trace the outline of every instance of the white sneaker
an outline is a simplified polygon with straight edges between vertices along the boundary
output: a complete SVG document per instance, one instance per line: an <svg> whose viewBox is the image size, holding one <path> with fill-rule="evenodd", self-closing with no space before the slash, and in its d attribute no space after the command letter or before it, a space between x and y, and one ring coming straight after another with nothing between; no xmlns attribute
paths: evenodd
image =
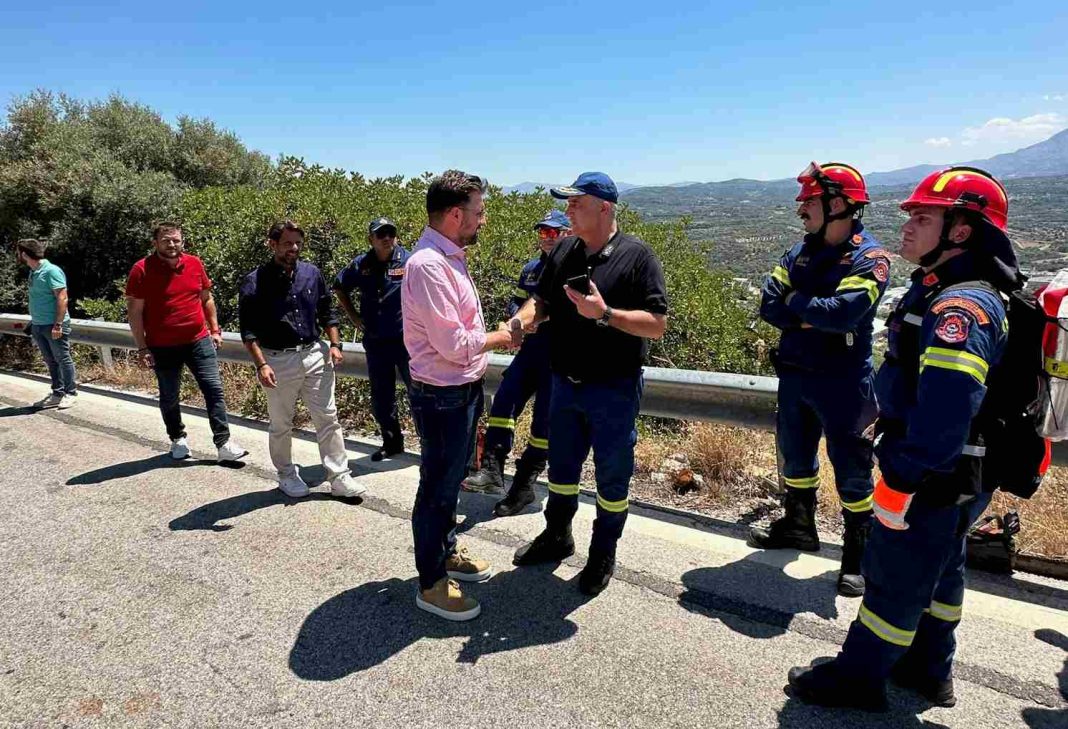
<svg viewBox="0 0 1068 729"><path fill-rule="evenodd" d="M170 452L171 457L176 460L182 460L188 458L190 455L190 450L185 437L181 437L172 441Z"/></svg>
<svg viewBox="0 0 1068 729"><path fill-rule="evenodd" d="M335 477L331 482L331 491L334 496L345 498L351 498L363 495L367 491L366 486L355 481L349 473Z"/></svg>
<svg viewBox="0 0 1068 729"><path fill-rule="evenodd" d="M229 440L218 448L218 462L229 462L236 461L248 454L247 450L233 441Z"/></svg>
<svg viewBox="0 0 1068 729"><path fill-rule="evenodd" d="M64 394L61 398L57 406L58 410L67 409L74 406L77 401L76 397L68 394Z"/></svg>
<svg viewBox="0 0 1068 729"><path fill-rule="evenodd" d="M64 396L51 393L48 396L34 403L34 406L38 408L51 408L58 407Z"/></svg>
<svg viewBox="0 0 1068 729"><path fill-rule="evenodd" d="M310 492L307 483L300 477L299 472L294 471L294 474L279 479L279 488L286 495L292 498L301 498L307 496Z"/></svg>

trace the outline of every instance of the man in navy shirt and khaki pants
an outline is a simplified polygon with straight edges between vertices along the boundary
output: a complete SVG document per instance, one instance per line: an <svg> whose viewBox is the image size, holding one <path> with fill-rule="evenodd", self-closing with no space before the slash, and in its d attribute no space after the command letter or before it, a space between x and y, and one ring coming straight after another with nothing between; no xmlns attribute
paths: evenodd
<svg viewBox="0 0 1068 729"><path fill-rule="evenodd" d="M274 224L268 234L267 243L272 252L272 260L258 267L247 275L240 289L239 312L242 339L257 368L258 380L266 392L270 419L269 432L270 456L279 476L279 487L288 497L308 496L309 490L292 459L292 431L298 396L304 401L315 427L320 456L334 495L344 497L360 496L367 489L353 480L349 471L347 454L335 402L335 366L343 361L337 319L332 307L331 294L319 269L298 259L304 244L304 231L290 220ZM323 329L328 334L329 347L319 339Z"/></svg>

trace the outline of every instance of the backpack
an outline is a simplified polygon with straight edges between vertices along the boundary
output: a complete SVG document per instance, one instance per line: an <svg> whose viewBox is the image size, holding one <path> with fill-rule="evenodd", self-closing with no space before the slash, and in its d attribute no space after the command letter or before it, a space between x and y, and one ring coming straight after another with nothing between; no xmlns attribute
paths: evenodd
<svg viewBox="0 0 1068 729"><path fill-rule="evenodd" d="M1025 499L1030 498L1038 488L1051 460L1051 442L1044 434L1044 424L1051 416L1068 425L1068 408L1061 414L1053 413L1053 403L1050 396L1050 376L1045 365L1044 344L1049 326L1057 327L1057 318L1047 316L1037 297L1020 289L1008 293L1006 310L1008 337L1001 360L991 370L987 379L987 391L974 425L982 437L986 451L982 467L983 490L989 492L998 489ZM988 283L972 281L947 288L979 288L993 290Z"/></svg>

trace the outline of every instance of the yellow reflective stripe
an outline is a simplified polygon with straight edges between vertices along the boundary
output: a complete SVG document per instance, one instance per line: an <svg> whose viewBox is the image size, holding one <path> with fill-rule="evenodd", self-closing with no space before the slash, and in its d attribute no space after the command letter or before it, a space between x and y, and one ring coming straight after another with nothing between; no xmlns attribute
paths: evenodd
<svg viewBox="0 0 1068 729"><path fill-rule="evenodd" d="M878 285L876 281L858 276L852 276L841 279L836 291L858 290L866 290L872 303L874 303L879 297Z"/></svg>
<svg viewBox="0 0 1068 729"><path fill-rule="evenodd" d="M840 506L849 511L855 513L859 513L873 509L873 496L869 495L867 498L853 502L848 502L842 501Z"/></svg>
<svg viewBox="0 0 1068 729"><path fill-rule="evenodd" d="M538 438L531 436L528 440L528 444L532 447L547 450L549 446L547 438Z"/></svg>
<svg viewBox="0 0 1068 729"><path fill-rule="evenodd" d="M518 287L514 289L513 295L517 298L525 299L530 296L530 292Z"/></svg>
<svg viewBox="0 0 1068 729"><path fill-rule="evenodd" d="M770 275L784 285L788 287L793 287L787 269L780 265L777 265L773 270Z"/></svg>
<svg viewBox="0 0 1068 729"><path fill-rule="evenodd" d="M516 422L514 418L490 417L487 419L488 427L496 427L514 430Z"/></svg>
<svg viewBox="0 0 1068 729"><path fill-rule="evenodd" d="M984 384L989 367L986 361L976 355L968 352L931 346L920 356L920 373L928 365L961 372L968 374L975 378L980 384Z"/></svg>
<svg viewBox="0 0 1068 729"><path fill-rule="evenodd" d="M915 631L908 631L895 627L870 611L866 606L862 604L858 616L859 621L879 638L892 644L904 647L910 646L915 638Z"/></svg>
<svg viewBox="0 0 1068 729"><path fill-rule="evenodd" d="M952 605L933 601L927 611L934 617L949 622L961 621L962 617L963 605Z"/></svg>
<svg viewBox="0 0 1068 729"><path fill-rule="evenodd" d="M1052 376L1061 379L1068 379L1068 361L1062 360L1047 356L1045 359L1045 371Z"/></svg>
<svg viewBox="0 0 1068 729"><path fill-rule="evenodd" d="M605 499L598 493L597 498L597 502L598 506L607 511L615 513L626 511L628 507L628 497L618 501L609 501Z"/></svg>
<svg viewBox="0 0 1068 729"><path fill-rule="evenodd" d="M794 488L803 489L817 488L819 484L819 477L817 475L811 477L793 478L784 476L783 479L787 486Z"/></svg>
<svg viewBox="0 0 1068 729"><path fill-rule="evenodd" d="M577 496L580 492L579 484L558 484L550 481L548 484L549 491L560 495L569 496Z"/></svg>

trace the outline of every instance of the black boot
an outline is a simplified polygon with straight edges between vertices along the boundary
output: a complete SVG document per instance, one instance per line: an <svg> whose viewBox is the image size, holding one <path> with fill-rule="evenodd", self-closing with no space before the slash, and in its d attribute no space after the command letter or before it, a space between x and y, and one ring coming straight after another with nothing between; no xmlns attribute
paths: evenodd
<svg viewBox="0 0 1068 729"><path fill-rule="evenodd" d="M570 523L565 527L548 526L533 541L519 548L513 558L513 564L517 566L529 566L543 563L560 562L575 553L575 546L571 532Z"/></svg>
<svg viewBox="0 0 1068 729"><path fill-rule="evenodd" d="M788 489L784 501L784 516L773 522L768 528L756 527L751 530L748 540L749 545L761 549L773 549L792 548L804 551L819 551L820 545L815 523L816 489Z"/></svg>
<svg viewBox="0 0 1068 729"><path fill-rule="evenodd" d="M847 674L841 670L836 659L810 667L796 667L789 670L788 681L797 698L806 703L829 707L854 708L870 711L886 711L888 707L884 682L873 682L860 680Z"/></svg>
<svg viewBox="0 0 1068 729"><path fill-rule="evenodd" d="M858 597L863 596L865 589L865 580L861 572L862 557L872 526L872 515L870 511L859 514L843 511L845 525L842 560L838 580L838 593L843 596L850 597Z"/></svg>
<svg viewBox="0 0 1068 729"><path fill-rule="evenodd" d="M580 591L587 595L596 596L606 588L614 574L615 564L615 555L614 550L610 552L591 550L586 565L580 573L578 581Z"/></svg>
<svg viewBox="0 0 1068 729"><path fill-rule="evenodd" d="M528 447L516 465L516 472L512 480L510 489L506 497L495 505L494 514L499 517L506 517L519 513L535 500L534 484L543 471L547 460L544 450L537 449L533 455Z"/></svg>
<svg viewBox="0 0 1068 729"><path fill-rule="evenodd" d="M495 449L484 453L480 470L473 475L466 478L462 483L462 487L465 491L492 494L503 493L504 487L503 466L509 452L502 449Z"/></svg>
<svg viewBox="0 0 1068 729"><path fill-rule="evenodd" d="M391 440L383 443L382 447L370 455L373 462L379 462L390 457L404 452L404 445L403 440Z"/></svg>
<svg viewBox="0 0 1068 729"><path fill-rule="evenodd" d="M947 708L955 706L956 702L953 678L942 680L929 677L907 656L897 662L891 672L891 681L901 688L912 690L918 693L932 705Z"/></svg>

